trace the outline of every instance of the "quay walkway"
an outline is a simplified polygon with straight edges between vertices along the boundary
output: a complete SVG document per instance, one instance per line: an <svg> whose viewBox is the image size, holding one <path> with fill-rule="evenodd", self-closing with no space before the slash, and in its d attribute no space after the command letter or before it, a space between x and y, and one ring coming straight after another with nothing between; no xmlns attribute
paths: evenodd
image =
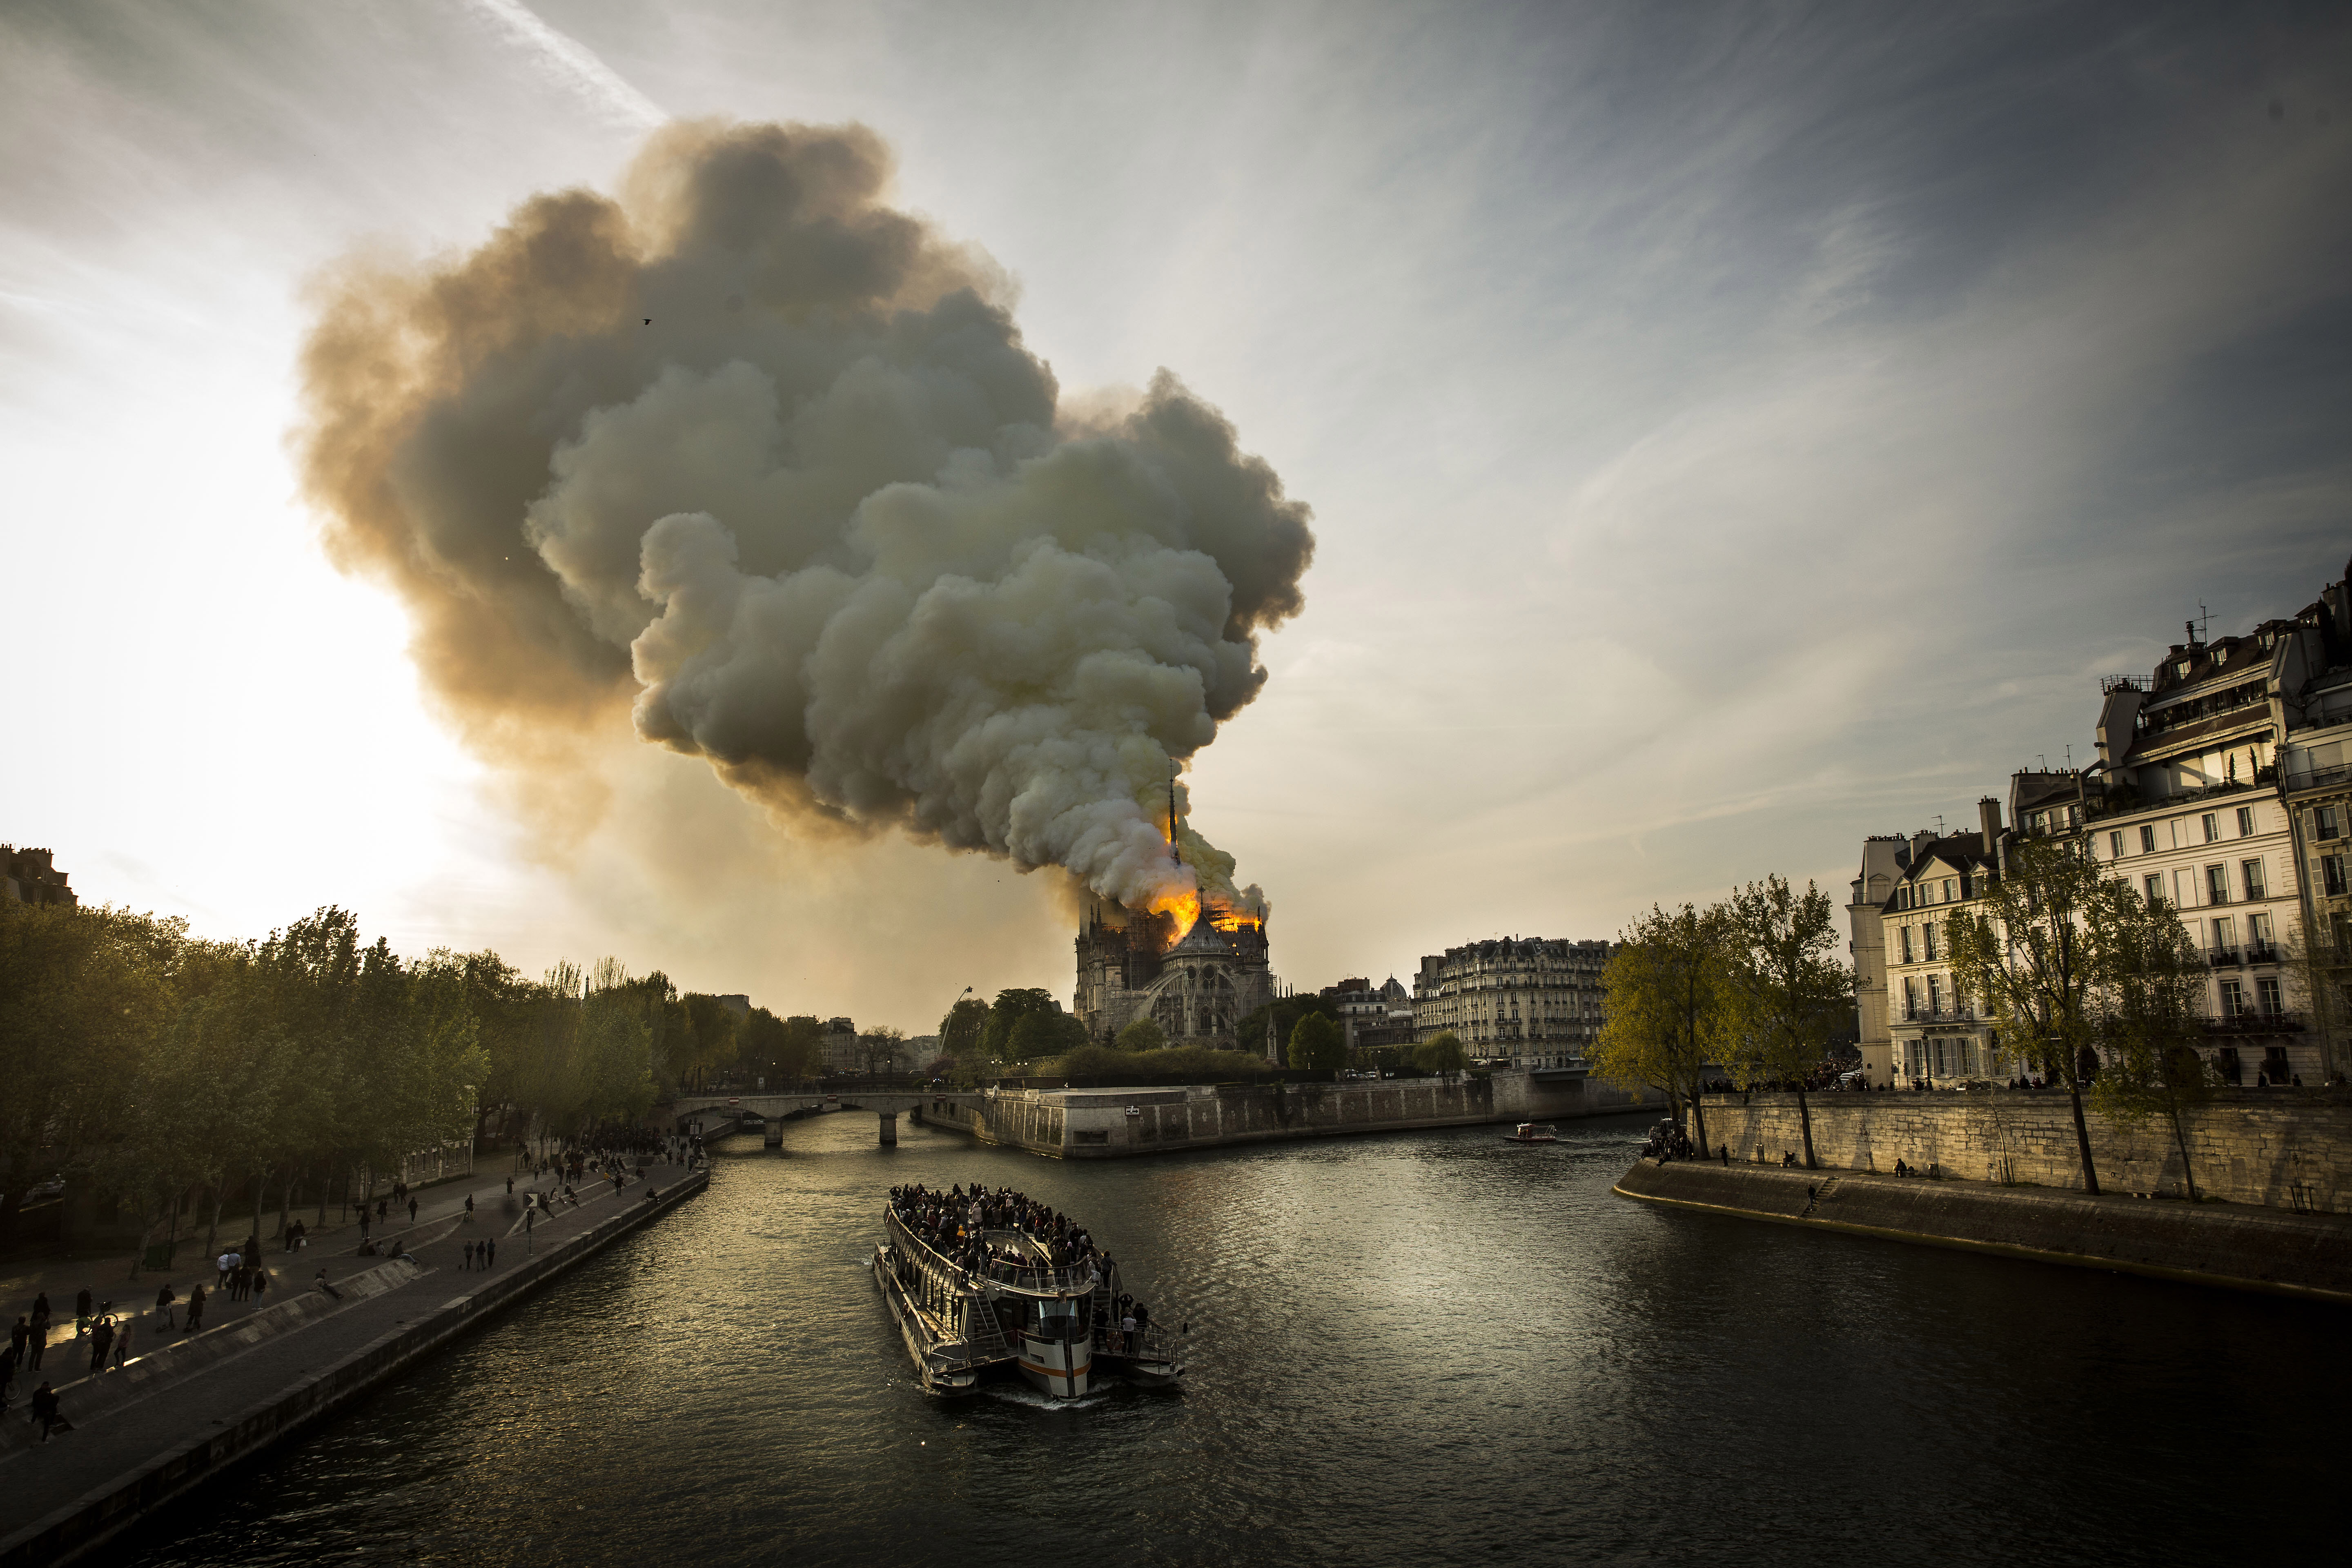
<svg viewBox="0 0 2352 1568"><path fill-rule="evenodd" d="M313 1234L310 1247L291 1255L264 1242L271 1286L260 1302L235 1303L213 1292L215 1269L184 1266L126 1281L129 1258L52 1263L0 1281L8 1323L29 1310L35 1290L46 1289L58 1321L41 1369L20 1368L0 1435L0 1568L68 1562L205 1477L352 1400L501 1306L596 1252L610 1240L703 1189L708 1171L658 1163L616 1190L610 1177L577 1183L578 1208L556 1200L556 1215L527 1228L520 1204L508 1210L504 1172L421 1190L415 1225L380 1223L374 1236L408 1258L360 1256L357 1222ZM89 1373L89 1342L74 1342L73 1296L84 1282L128 1314L134 1347L123 1370ZM208 1290L205 1329L196 1336L152 1331L152 1301L167 1279L182 1300L195 1282ZM44 1443L29 1419L32 1391L49 1380L73 1428ZM465 1269L465 1243L497 1238L495 1267ZM311 1287L322 1265L341 1299ZM516 1196L550 1187L517 1175ZM463 1205L469 1192L478 1205L469 1222Z"/></svg>

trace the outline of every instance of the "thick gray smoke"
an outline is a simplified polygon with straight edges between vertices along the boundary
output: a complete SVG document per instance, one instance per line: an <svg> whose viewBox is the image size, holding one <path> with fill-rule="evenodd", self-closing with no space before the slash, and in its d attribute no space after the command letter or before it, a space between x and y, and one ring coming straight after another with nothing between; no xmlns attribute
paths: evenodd
<svg viewBox="0 0 2352 1568"><path fill-rule="evenodd" d="M531 199L478 251L423 268L353 263L328 280L306 355L305 477L341 561L394 582L413 607L421 668L476 743L514 767L549 766L551 738L633 719L641 737L709 758L731 784L793 816L907 832L1070 872L1132 909L1171 903L1195 883L1230 899L1232 860L1185 833L1188 870L1171 865L1161 823L1171 761L1196 753L1263 684L1255 635L1297 613L1312 544L1307 512L1219 416L1162 372L1130 413L1087 426L1060 415L1053 373L1023 346L993 267L884 204L889 158L865 129L698 123L657 132L631 169L619 201L580 190Z"/></svg>

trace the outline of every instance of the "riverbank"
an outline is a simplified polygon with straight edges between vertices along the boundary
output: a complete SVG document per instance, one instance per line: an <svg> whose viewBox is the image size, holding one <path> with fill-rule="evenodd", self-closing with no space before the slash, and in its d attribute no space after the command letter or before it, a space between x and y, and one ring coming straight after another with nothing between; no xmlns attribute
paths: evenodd
<svg viewBox="0 0 2352 1568"><path fill-rule="evenodd" d="M346 1253L331 1275L341 1296L304 1289L233 1322L138 1357L123 1371L63 1381L82 1370L69 1362L52 1373L72 1430L46 1444L10 1441L0 1454L0 1568L68 1562L89 1552L142 1516L397 1376L476 1326L705 1188L708 1173L657 1166L649 1179L587 1184L579 1208L562 1207L554 1220L526 1228L520 1205L404 1236L408 1258L360 1265ZM501 1258L495 1268L463 1269L467 1247L494 1237ZM20 1424L38 1378L20 1375L14 1419Z"/></svg>
<svg viewBox="0 0 2352 1568"><path fill-rule="evenodd" d="M2352 1217L2212 1203L2206 1204L1841 1171L1814 1171L1643 1158L1621 1177L1613 1189L1622 1196L1660 1205L1874 1237L2352 1304Z"/></svg>
<svg viewBox="0 0 2352 1568"><path fill-rule="evenodd" d="M1558 1121L1640 1110L1639 1099L1611 1085L1564 1071L1507 1071L1448 1079L1360 1079L1325 1083L1045 1089L992 1089L974 1096L936 1097L920 1104L915 1114L926 1125L958 1130L988 1142L1066 1159L1119 1159L1177 1151L1326 1137L1522 1121Z"/></svg>

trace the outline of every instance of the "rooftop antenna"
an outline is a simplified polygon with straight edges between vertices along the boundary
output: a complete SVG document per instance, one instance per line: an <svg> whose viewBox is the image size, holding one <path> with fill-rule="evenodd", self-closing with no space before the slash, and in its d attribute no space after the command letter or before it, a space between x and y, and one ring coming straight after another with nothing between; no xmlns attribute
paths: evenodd
<svg viewBox="0 0 2352 1568"><path fill-rule="evenodd" d="M2198 641L2201 644L2210 641L2210 615L2204 603L2200 598L2200 615L2197 621Z"/></svg>

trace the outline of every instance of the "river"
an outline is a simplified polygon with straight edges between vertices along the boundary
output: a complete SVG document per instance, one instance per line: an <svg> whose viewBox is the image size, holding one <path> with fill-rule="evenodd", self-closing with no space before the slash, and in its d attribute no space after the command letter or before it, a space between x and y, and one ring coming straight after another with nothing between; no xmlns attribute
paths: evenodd
<svg viewBox="0 0 2352 1568"><path fill-rule="evenodd" d="M2310 1543L2333 1555L2348 1387L2340 1309L1663 1210L1612 1196L1643 1118L1567 1123L1558 1146L1509 1147L1489 1128L1362 1137L1091 1164L1051 1162L906 1124L895 1151L877 1147L872 1115L847 1113L788 1125L782 1154L742 1138L721 1143L710 1190L352 1411L145 1523L108 1559L148 1567L348 1561L593 1564L1191 1563L1475 1563L1647 1559L1717 1563L2207 1563ZM1189 1386L1174 1395L1116 1387L1057 1409L1020 1384L955 1405L926 1401L865 1268L889 1184L1008 1184L1087 1223L1160 1320L1192 1323Z"/></svg>

